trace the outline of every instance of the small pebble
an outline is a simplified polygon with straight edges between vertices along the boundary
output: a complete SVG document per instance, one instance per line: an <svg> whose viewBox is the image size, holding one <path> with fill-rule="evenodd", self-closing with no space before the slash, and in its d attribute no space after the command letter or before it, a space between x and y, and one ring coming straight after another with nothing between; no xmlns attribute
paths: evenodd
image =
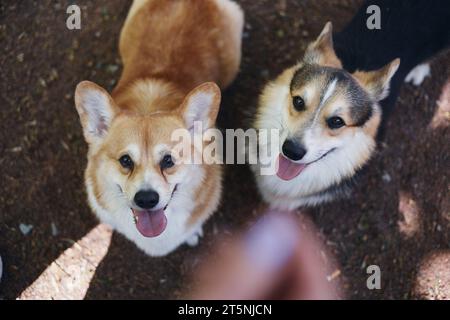
<svg viewBox="0 0 450 320"><path fill-rule="evenodd" d="M119 70L119 66L117 65L111 64L107 66L106 69L107 72L113 74L115 73Z"/></svg>
<svg viewBox="0 0 450 320"><path fill-rule="evenodd" d="M33 121L29 121L26 125L26 126L33 127L37 125L37 120L31 120Z"/></svg>
<svg viewBox="0 0 450 320"><path fill-rule="evenodd" d="M341 275L341 271L338 269L336 269L332 274L327 276L327 281L330 281L328 282L332 281L337 278Z"/></svg>
<svg viewBox="0 0 450 320"><path fill-rule="evenodd" d="M59 232L55 223L52 222L51 225L51 230L52 236L56 237L59 233Z"/></svg>
<svg viewBox="0 0 450 320"><path fill-rule="evenodd" d="M70 151L70 149L68 145L65 141L61 140L61 144L63 148L67 151Z"/></svg>
<svg viewBox="0 0 450 320"><path fill-rule="evenodd" d="M38 81L40 85L44 88L47 87L47 83L46 82L43 78L39 78Z"/></svg>
<svg viewBox="0 0 450 320"><path fill-rule="evenodd" d="M26 32L23 32L19 35L18 40L19 40L23 39L26 35Z"/></svg>
<svg viewBox="0 0 450 320"><path fill-rule="evenodd" d="M382 177L382 180L387 183L388 183L392 181L391 175L390 177L389 173L384 173Z"/></svg>
<svg viewBox="0 0 450 320"><path fill-rule="evenodd" d="M68 56L68 60L70 61L74 61L75 59L75 57L74 52L69 52Z"/></svg>
<svg viewBox="0 0 450 320"><path fill-rule="evenodd" d="M17 55L17 61L19 62L23 62L24 60L24 53L21 53Z"/></svg>
<svg viewBox="0 0 450 320"><path fill-rule="evenodd" d="M53 68L52 67L50 74L48 78L48 81L51 82L58 79L59 75L57 70Z"/></svg>
<svg viewBox="0 0 450 320"><path fill-rule="evenodd" d="M29 234L33 228L33 225L29 224L25 224L21 223L19 226L19 228L23 235L25 235L25 236Z"/></svg>

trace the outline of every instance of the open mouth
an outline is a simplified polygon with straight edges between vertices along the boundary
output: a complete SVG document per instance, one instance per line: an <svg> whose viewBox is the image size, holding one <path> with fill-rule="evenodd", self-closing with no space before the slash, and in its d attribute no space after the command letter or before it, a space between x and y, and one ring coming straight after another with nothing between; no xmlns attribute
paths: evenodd
<svg viewBox="0 0 450 320"><path fill-rule="evenodd" d="M144 237L148 237L150 238L159 236L166 229L167 225L167 218L165 212L177 188L177 186L175 186L170 199L167 205L163 209L155 210L140 210L131 208L133 215L134 221L137 229Z"/></svg>
<svg viewBox="0 0 450 320"><path fill-rule="evenodd" d="M278 159L278 163L277 176L281 179L287 181L291 180L298 176L306 167L322 159L330 153L335 150L335 147L324 154L319 158L309 163L304 164L296 163L291 160L287 158L282 154L280 152Z"/></svg>
<svg viewBox="0 0 450 320"><path fill-rule="evenodd" d="M165 229L167 225L167 218L163 209L153 211L149 210L140 210L132 209L133 215L137 230L145 237L155 237L160 235Z"/></svg>
<svg viewBox="0 0 450 320"><path fill-rule="evenodd" d="M296 163L287 158L283 155L280 152L278 159L278 163L277 176L283 180L287 181L291 180L299 175L307 166L307 164L302 164Z"/></svg>

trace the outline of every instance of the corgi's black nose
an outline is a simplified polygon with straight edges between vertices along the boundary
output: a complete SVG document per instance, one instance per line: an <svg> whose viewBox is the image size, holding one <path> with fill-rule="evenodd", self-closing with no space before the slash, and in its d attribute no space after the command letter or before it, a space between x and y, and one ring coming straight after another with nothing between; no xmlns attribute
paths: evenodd
<svg viewBox="0 0 450 320"><path fill-rule="evenodd" d="M295 161L301 160L307 152L305 148L300 145L300 144L288 139L283 143L282 150L283 154L289 159Z"/></svg>
<svg viewBox="0 0 450 320"><path fill-rule="evenodd" d="M159 201L159 197L158 193L152 190L143 190L141 191L140 191L135 194L134 201L136 205L143 209L151 209L155 207L158 203Z"/></svg>

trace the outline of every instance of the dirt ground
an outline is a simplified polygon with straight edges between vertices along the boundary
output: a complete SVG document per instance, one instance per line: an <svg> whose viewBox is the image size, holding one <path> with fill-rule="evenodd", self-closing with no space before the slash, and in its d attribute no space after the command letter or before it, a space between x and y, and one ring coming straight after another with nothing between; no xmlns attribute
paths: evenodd
<svg viewBox="0 0 450 320"><path fill-rule="evenodd" d="M4 267L0 288L0 299L14 299L35 281L53 261L96 226L97 222L87 205L83 184L83 170L86 164L86 147L73 101L74 88L79 81L89 79L111 89L119 77L121 68L117 47L118 35L131 1L108 0L78 1L83 13L81 30L71 31L66 28L66 7L75 1L10 1L0 3L0 177L0 253ZM432 61L432 75L419 87L405 85L387 127L387 134L351 199L305 211L317 225L323 238L340 263L340 279L349 298L360 299L450 298L450 225L449 170L450 54L447 50ZM223 128L241 127L250 117L263 84L301 57L306 45L319 33L326 21L332 20L337 31L351 19L361 0L257 0L240 0L246 16L241 72L233 85L225 93L218 125ZM114 233L108 252L96 270L86 295L88 299L120 299L175 298L188 289L186 280L199 261L202 250L209 249L218 232L232 232L253 220L264 207L257 193L252 176L246 165L227 166L222 204L217 214L206 224L206 234L199 247L193 248L183 247L165 258L149 258L123 237ZM382 273L382 290L368 290L366 286L366 265L379 265Z"/></svg>

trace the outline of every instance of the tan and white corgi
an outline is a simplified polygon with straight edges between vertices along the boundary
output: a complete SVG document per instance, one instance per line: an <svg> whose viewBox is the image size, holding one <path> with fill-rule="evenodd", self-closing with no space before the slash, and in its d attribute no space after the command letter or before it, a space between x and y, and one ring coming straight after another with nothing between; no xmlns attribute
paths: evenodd
<svg viewBox="0 0 450 320"><path fill-rule="evenodd" d="M311 206L334 199L338 195L347 192L349 182L357 171L368 161L375 149L377 132L381 118L381 109L378 102L388 95L390 80L399 66L399 58L379 70L368 72L357 71L351 74L343 69L341 62L336 55L333 46L331 23L328 23L315 41L309 45L301 62L286 70L275 80L266 86L261 96L254 125L258 129L278 129L280 134L278 153L272 156L272 161L278 161L276 174L268 175L261 175L261 165L256 164L252 166L262 197L272 206L290 210L302 206Z"/></svg>
<svg viewBox="0 0 450 320"><path fill-rule="evenodd" d="M243 27L243 12L237 4L229 0L134 0L121 33L119 47L124 66L122 75L111 96L102 88L91 82L83 81L76 87L75 102L89 149L85 181L90 206L101 221L107 223L131 240L146 253L152 256L161 256L169 253L185 242L195 246L202 231L202 224L218 208L221 192L221 167L217 164L189 164L183 156L172 152L177 141L172 141L172 133L178 129L192 130L195 121L201 121L205 129L214 127L220 103L220 89L214 82L223 88L230 84L238 72L241 54L241 35Z"/></svg>

